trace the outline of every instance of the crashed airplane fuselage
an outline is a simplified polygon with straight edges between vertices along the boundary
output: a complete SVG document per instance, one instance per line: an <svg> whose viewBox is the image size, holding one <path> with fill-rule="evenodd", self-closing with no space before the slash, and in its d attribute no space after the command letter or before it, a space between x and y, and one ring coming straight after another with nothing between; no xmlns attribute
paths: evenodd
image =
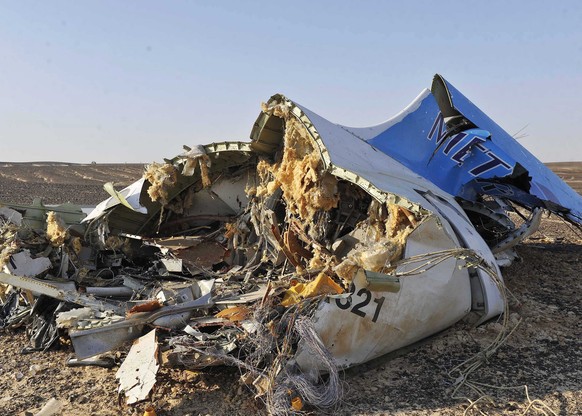
<svg viewBox="0 0 582 416"><path fill-rule="evenodd" d="M84 220L96 227L105 224L112 235L140 235L160 239L182 235L184 230L209 227L211 236L222 226L221 245L224 254L214 260L223 263L227 276L233 267L239 276L249 272L255 277L268 277L275 286L286 288L281 304L288 307L319 295L318 306L312 314L314 328L341 368L364 362L433 334L470 315L474 321L483 321L502 313L505 301L499 287L500 275L495 258L454 197L342 127L331 123L278 94L266 104L253 129L251 143L219 143L196 148L162 165L151 165L145 180L114 197ZM300 343L296 359L306 369L319 365ZM182 258L188 268L204 275L204 267L189 258ZM176 250L178 258L187 250ZM209 276L215 277L217 272L207 270Z"/></svg>
<svg viewBox="0 0 582 416"><path fill-rule="evenodd" d="M154 166L126 198L135 200L132 210L125 200L113 210L97 211L88 218L105 218L114 233L172 236L180 229L206 226L218 220L227 225L226 267L266 274L273 280L272 269L293 277L278 284L299 286L316 280L324 282L306 296L326 295L313 314L314 327L340 367L356 365L437 332L468 316L480 323L501 313L505 307L497 262L506 263L503 253L537 228L542 207L573 220L580 219L580 197L555 176L441 77L435 76L432 92L426 90L401 114L378 126L356 129L334 124L281 95L273 96L264 106L251 132L252 143L219 143L193 149L161 166ZM506 212L509 201L532 210L532 216L520 227L515 226ZM319 365L299 346L297 361L306 368ZM292 289L282 302L288 307L291 294L298 300L305 298ZM494 229L484 227L484 217Z"/></svg>
<svg viewBox="0 0 582 416"><path fill-rule="evenodd" d="M143 178L119 193L109 184L105 189L112 195L85 218L82 244L76 238L74 252L67 254L73 240L60 232L59 276L71 282L45 284L48 276L14 278L15 267L0 275L0 281L31 290L107 314L107 322L80 325L81 310L63 315L79 359L102 353L140 336L146 325L188 333L168 337L178 363L194 367L231 362L252 373L251 380L259 394L269 394L289 374L306 374L316 383L320 374L357 365L412 343L444 329L463 318L478 324L505 312L508 304L499 267L514 259L513 247L537 228L543 210L549 210L574 223L581 223L582 199L441 77L436 75L431 92L425 89L407 109L386 123L367 128L353 128L334 124L283 96L275 95L265 104L251 131L251 143L227 142L195 147L164 163L149 165ZM104 269L120 287L90 287L109 285L99 276ZM112 293L129 297L127 302L109 298ZM310 403L324 408L330 403ZM179 279L181 286L166 282ZM523 219L516 222L513 212Z"/></svg>

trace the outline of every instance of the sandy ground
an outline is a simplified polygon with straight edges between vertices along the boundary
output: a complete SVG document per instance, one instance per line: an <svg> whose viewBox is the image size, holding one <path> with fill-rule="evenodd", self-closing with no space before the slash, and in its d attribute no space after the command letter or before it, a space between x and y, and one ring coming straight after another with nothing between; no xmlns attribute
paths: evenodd
<svg viewBox="0 0 582 416"><path fill-rule="evenodd" d="M531 406L532 401L547 414L582 415L582 334L581 309L582 233L555 217L544 218L541 229L517 249L523 260L504 270L504 277L512 296L510 321L518 327L488 364L474 375L473 379L486 385L481 389L490 396L493 402L479 401L467 414L533 415L542 413ZM63 404L62 415L143 415L146 405L153 404L158 415L235 415L264 414L264 407L239 380L238 369L216 368L201 371L162 369L150 401L127 407L117 395L116 369L66 367L65 362L73 353L71 346L63 343L58 349L43 353L21 354L28 341L23 329L0 333L0 415L20 415L37 411L53 396ZM500 323L491 322L476 329L460 323L439 334L412 347L343 373L345 395L340 409L332 413L339 415L461 415L468 409L469 400L451 398L454 379L448 375L450 370L476 353L495 338ZM102 182L113 181L119 190L141 175L142 165L94 165L48 164L42 165L0 163L0 201L27 203L34 197L45 197L46 203L71 202L93 204L107 196L101 189ZM551 164L556 172L581 192L582 182L582 164ZM461 390L458 394L476 400L480 395L468 390Z"/></svg>
<svg viewBox="0 0 582 416"><path fill-rule="evenodd" d="M45 204L55 204L68 202L85 205L96 204L109 196L103 189L103 184L112 181L116 189L122 189L141 177L144 168L144 164L81 164L48 162L24 163L0 162L0 201L8 201L14 203L31 203L34 198L42 198Z"/></svg>
<svg viewBox="0 0 582 416"><path fill-rule="evenodd" d="M551 169L561 178L565 181L575 190L582 195L582 175L580 167L580 162L560 162L558 163L548 163L547 166Z"/></svg>

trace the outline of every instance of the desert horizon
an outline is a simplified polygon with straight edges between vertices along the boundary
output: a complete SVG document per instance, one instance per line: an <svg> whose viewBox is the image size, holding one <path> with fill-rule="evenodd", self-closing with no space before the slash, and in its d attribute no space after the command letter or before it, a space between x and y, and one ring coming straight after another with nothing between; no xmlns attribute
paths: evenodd
<svg viewBox="0 0 582 416"><path fill-rule="evenodd" d="M51 204L69 202L79 204L96 204L109 196L101 187L108 182L112 182L117 189L124 188L142 177L144 167L149 163L81 163L39 161L35 162L0 162L0 201L25 204L31 202L35 198L43 198L44 202ZM572 187L577 192L582 194L582 161L580 162L559 162L545 163L549 168Z"/></svg>

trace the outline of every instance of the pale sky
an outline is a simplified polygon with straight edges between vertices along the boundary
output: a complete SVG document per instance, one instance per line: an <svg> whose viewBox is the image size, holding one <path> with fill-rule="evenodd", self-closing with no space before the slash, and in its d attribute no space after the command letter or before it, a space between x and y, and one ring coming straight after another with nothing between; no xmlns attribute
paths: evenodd
<svg viewBox="0 0 582 416"><path fill-rule="evenodd" d="M423 88L429 88L434 74L438 72L511 134L520 131L521 143L543 161L582 161L582 136L577 126L582 110L582 2L574 1L208 1L0 1L0 161L151 162L180 154L182 146L229 140L247 140L262 103L275 93L282 93L333 122L351 126L365 126L384 122L409 104Z"/></svg>

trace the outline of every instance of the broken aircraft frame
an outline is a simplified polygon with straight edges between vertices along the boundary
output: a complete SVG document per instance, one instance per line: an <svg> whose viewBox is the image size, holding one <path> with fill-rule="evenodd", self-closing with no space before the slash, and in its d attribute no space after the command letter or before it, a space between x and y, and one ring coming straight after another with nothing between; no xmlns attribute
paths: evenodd
<svg viewBox="0 0 582 416"><path fill-rule="evenodd" d="M281 95L274 95L264 106L251 131L251 143L227 142L187 148L181 156L148 166L143 178L121 191L105 186L111 197L100 204L78 225L69 206L46 215L40 202L31 207L8 205L0 209L2 246L0 282L4 283L0 326L14 326L30 321L32 349L44 349L56 342L59 331L69 334L79 361L111 350L142 335L147 326L161 329L142 342L146 351L158 351L151 342L164 342L167 364L193 368L219 364L237 364L246 374L242 380L253 385L273 413L300 410L304 403L319 407L333 407L341 395L336 371L366 362L433 334L464 318L478 324L506 312L507 304L499 265L507 265L516 257L513 247L537 229L544 209L578 225L582 217L582 198L565 184L438 74L430 90L425 90L401 113L384 123L369 128L352 128L332 123ZM319 389L323 374L327 374L325 395L306 391L306 385ZM149 390L132 392L131 401L142 400ZM48 226L38 224L39 209ZM147 364L158 370L156 359Z"/></svg>

